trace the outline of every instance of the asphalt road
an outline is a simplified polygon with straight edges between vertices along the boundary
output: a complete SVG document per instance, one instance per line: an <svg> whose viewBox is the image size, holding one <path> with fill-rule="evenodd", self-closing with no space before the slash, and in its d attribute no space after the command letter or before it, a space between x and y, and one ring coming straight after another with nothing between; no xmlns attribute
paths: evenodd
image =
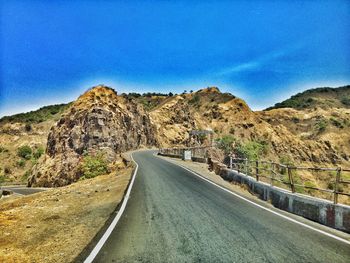
<svg viewBox="0 0 350 263"><path fill-rule="evenodd" d="M41 188L31 188L24 186L3 186L2 189L6 190L10 190L14 192L15 193L23 195L27 195L32 194L39 192L45 191L45 189Z"/></svg>
<svg viewBox="0 0 350 263"><path fill-rule="evenodd" d="M116 227L96 258L94 262L304 262L350 262L350 246L342 242L284 219L242 200L199 178L180 167L154 156L149 152L138 152L133 155L135 160L139 164L139 168L127 207L122 217Z"/></svg>

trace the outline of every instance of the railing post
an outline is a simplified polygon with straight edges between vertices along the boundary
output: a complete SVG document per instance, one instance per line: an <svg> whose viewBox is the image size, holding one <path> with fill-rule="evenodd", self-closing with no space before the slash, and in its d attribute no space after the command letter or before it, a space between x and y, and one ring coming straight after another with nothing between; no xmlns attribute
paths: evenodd
<svg viewBox="0 0 350 263"><path fill-rule="evenodd" d="M230 158L229 161L229 166L232 171L232 163L233 159L232 161L232 156L228 157Z"/></svg>
<svg viewBox="0 0 350 263"><path fill-rule="evenodd" d="M270 182L271 186L273 186L274 176L274 165L275 167L274 163L271 163L271 177Z"/></svg>
<svg viewBox="0 0 350 263"><path fill-rule="evenodd" d="M245 168L246 174L248 177L248 160L249 159L245 158Z"/></svg>
<svg viewBox="0 0 350 263"><path fill-rule="evenodd" d="M256 160L256 181L259 181L259 162L260 161Z"/></svg>
<svg viewBox="0 0 350 263"><path fill-rule="evenodd" d="M337 167L336 179L335 177L334 192L334 204L337 204L338 202L338 190L341 173L341 169L342 170L340 166L338 169Z"/></svg>
<svg viewBox="0 0 350 263"><path fill-rule="evenodd" d="M293 177L291 169L292 169L291 167L287 166L287 169L289 180L292 193L295 193L295 189Z"/></svg>

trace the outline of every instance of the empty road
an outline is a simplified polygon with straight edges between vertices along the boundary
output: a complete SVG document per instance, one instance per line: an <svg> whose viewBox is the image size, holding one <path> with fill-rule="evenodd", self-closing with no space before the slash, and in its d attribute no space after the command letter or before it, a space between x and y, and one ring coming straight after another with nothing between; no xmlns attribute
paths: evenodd
<svg viewBox="0 0 350 263"><path fill-rule="evenodd" d="M24 186L17 185L19 186L2 186L1 190L2 189L5 190L9 190L17 194L24 195L28 195L44 191L47 189L43 188L32 188Z"/></svg>
<svg viewBox="0 0 350 263"><path fill-rule="evenodd" d="M96 258L94 262L328 262L350 262L350 246L347 244L282 218L240 199L201 179L180 167L154 156L149 151L133 153L134 159L139 164L139 168L129 201L122 217L116 227Z"/></svg>

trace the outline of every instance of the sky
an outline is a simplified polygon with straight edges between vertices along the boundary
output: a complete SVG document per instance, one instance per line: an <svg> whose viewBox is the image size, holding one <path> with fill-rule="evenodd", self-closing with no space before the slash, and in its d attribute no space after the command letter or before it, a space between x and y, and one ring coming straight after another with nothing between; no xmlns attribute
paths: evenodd
<svg viewBox="0 0 350 263"><path fill-rule="evenodd" d="M0 116L33 110L45 105L72 101L90 87L99 84L111 85L118 92L167 92L180 93L186 90L195 90L209 86L218 86L222 92L229 92L246 100L253 110L263 109L306 89L323 86L335 87L350 84L350 1L333 0L329 1L141 1L42 1L36 0L30 1L0 0Z"/></svg>

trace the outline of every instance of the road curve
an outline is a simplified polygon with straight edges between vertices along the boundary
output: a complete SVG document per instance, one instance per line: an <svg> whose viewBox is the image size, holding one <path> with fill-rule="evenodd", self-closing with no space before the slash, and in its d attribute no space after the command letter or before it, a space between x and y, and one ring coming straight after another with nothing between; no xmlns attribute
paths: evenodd
<svg viewBox="0 0 350 263"><path fill-rule="evenodd" d="M342 242L307 228L286 220L236 197L201 179L182 168L152 155L151 151L142 151L133 155L139 167L129 201L122 217L107 241L93 262L268 262L350 262L350 246Z"/></svg>
<svg viewBox="0 0 350 263"><path fill-rule="evenodd" d="M43 188L32 188L24 186L3 186L2 189L5 190L9 190L17 194L24 195L28 195L44 191L46 190Z"/></svg>

